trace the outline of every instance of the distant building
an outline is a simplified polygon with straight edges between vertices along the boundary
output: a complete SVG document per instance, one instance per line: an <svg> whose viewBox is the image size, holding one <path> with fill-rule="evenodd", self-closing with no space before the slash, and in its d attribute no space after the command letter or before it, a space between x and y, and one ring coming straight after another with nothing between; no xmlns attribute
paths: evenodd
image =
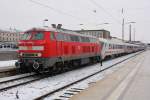
<svg viewBox="0 0 150 100"><path fill-rule="evenodd" d="M13 30L11 29L9 30L0 30L0 48L17 48L18 46L18 42L20 38L20 32L18 30L14 29Z"/></svg>
<svg viewBox="0 0 150 100"><path fill-rule="evenodd" d="M110 39L110 32L106 30L79 30L75 31L78 32L82 34L91 35L97 37L97 38L101 38Z"/></svg>
<svg viewBox="0 0 150 100"><path fill-rule="evenodd" d="M4 30L0 30L0 42L14 42L14 43L19 41L20 37L20 32L16 30L6 30L8 31Z"/></svg>

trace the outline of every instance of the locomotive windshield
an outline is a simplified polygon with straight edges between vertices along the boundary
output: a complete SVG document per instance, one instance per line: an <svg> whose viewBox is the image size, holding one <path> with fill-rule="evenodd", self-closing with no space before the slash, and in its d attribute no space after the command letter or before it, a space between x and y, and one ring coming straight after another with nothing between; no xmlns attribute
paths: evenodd
<svg viewBox="0 0 150 100"><path fill-rule="evenodd" d="M21 38L21 40L42 40L44 38L44 34L41 32L37 32L33 33L29 32L27 32L23 34Z"/></svg>
<svg viewBox="0 0 150 100"><path fill-rule="evenodd" d="M25 33L21 36L21 40L30 40L30 39L32 35L32 33Z"/></svg>
<svg viewBox="0 0 150 100"><path fill-rule="evenodd" d="M36 32L38 33L34 33L32 37L32 40L42 40L44 36L42 32Z"/></svg>

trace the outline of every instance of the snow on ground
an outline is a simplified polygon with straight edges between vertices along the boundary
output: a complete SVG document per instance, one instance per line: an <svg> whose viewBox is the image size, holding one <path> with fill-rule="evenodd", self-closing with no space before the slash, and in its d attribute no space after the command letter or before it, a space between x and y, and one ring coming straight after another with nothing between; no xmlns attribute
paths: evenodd
<svg viewBox="0 0 150 100"><path fill-rule="evenodd" d="M58 99L63 100L69 100L69 98L64 98L59 96L73 97L71 96L73 95L64 94L67 93L68 93L68 90L73 90L73 88L81 89L85 89L89 87L89 85L95 83L100 80L112 73L118 69L125 64L127 64L125 63L129 61L130 60L126 60L126 61L111 68L112 69L107 69L106 71L99 73L81 82L67 88L52 95L45 98L43 99L46 100L53 100L57 99L60 100ZM70 92L71 93L78 94L75 92Z"/></svg>
<svg viewBox="0 0 150 100"><path fill-rule="evenodd" d="M8 61L0 61L0 67L2 67L5 68L3 67L15 66L15 62L18 60L10 60Z"/></svg>
<svg viewBox="0 0 150 100"><path fill-rule="evenodd" d="M71 71L54 76L37 81L26 85L17 87L3 92L0 92L0 98L4 100L13 100L17 99L18 100L16 97L16 95L18 95L20 100L29 100L34 99L34 98L39 96L50 91L52 91L69 83L74 82L74 81L82 78L88 75L98 71L101 69L105 68L118 62L129 57L134 55L135 54L132 54L118 58L103 62L103 67L102 65L101 67L99 63L97 64L82 68ZM103 75L101 76L97 76L99 77L103 77ZM112 72L111 70L110 73Z"/></svg>

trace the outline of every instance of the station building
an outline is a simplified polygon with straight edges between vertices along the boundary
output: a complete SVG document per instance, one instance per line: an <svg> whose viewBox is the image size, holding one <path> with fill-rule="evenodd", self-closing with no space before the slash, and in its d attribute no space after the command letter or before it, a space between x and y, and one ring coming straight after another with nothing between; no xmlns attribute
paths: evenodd
<svg viewBox="0 0 150 100"><path fill-rule="evenodd" d="M102 29L104 30L79 30L75 31L78 32L82 34L96 36L94 37L101 38L110 39L111 38L110 33L109 31Z"/></svg>
<svg viewBox="0 0 150 100"><path fill-rule="evenodd" d="M0 30L0 47L16 47L18 44L18 42L20 38L20 31L19 31L15 29L12 29L8 30Z"/></svg>

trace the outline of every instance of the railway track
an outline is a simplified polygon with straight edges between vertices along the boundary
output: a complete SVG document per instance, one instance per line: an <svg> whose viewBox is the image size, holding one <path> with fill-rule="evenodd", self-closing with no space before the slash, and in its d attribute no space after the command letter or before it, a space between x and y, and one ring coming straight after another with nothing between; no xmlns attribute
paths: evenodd
<svg viewBox="0 0 150 100"><path fill-rule="evenodd" d="M49 96L54 95L54 94L64 90L67 88L79 83L84 81L96 75L109 69L116 65L121 63L129 59L134 57L139 54L143 52L140 52L136 54L123 60L116 63L108 67L96 72L86 76L82 78L67 84L61 87L54 90L52 90L46 93L41 95L38 97L34 98L34 100L42 100ZM82 91L84 89L78 88L71 88L73 89L68 91L70 92L64 94L68 95L73 95L77 93L78 92ZM66 96L65 96L61 96L59 97L70 98ZM62 100L60 99L54 99L57 100ZM75 93L72 93L73 92Z"/></svg>
<svg viewBox="0 0 150 100"><path fill-rule="evenodd" d="M4 70L0 71L0 78L11 76L16 74L16 69L14 68L15 69Z"/></svg>
<svg viewBox="0 0 150 100"><path fill-rule="evenodd" d="M44 75L46 76L40 76L34 73L28 73L26 74L13 76L8 78L4 78L0 80L0 92L4 91L5 90L6 90L19 86L27 84L32 82L37 81L46 77L48 76Z"/></svg>
<svg viewBox="0 0 150 100"><path fill-rule="evenodd" d="M26 74L22 74L9 77L1 78L0 80L0 84L8 82L15 80L18 80L22 78L28 77L35 74L36 73L24 73Z"/></svg>

